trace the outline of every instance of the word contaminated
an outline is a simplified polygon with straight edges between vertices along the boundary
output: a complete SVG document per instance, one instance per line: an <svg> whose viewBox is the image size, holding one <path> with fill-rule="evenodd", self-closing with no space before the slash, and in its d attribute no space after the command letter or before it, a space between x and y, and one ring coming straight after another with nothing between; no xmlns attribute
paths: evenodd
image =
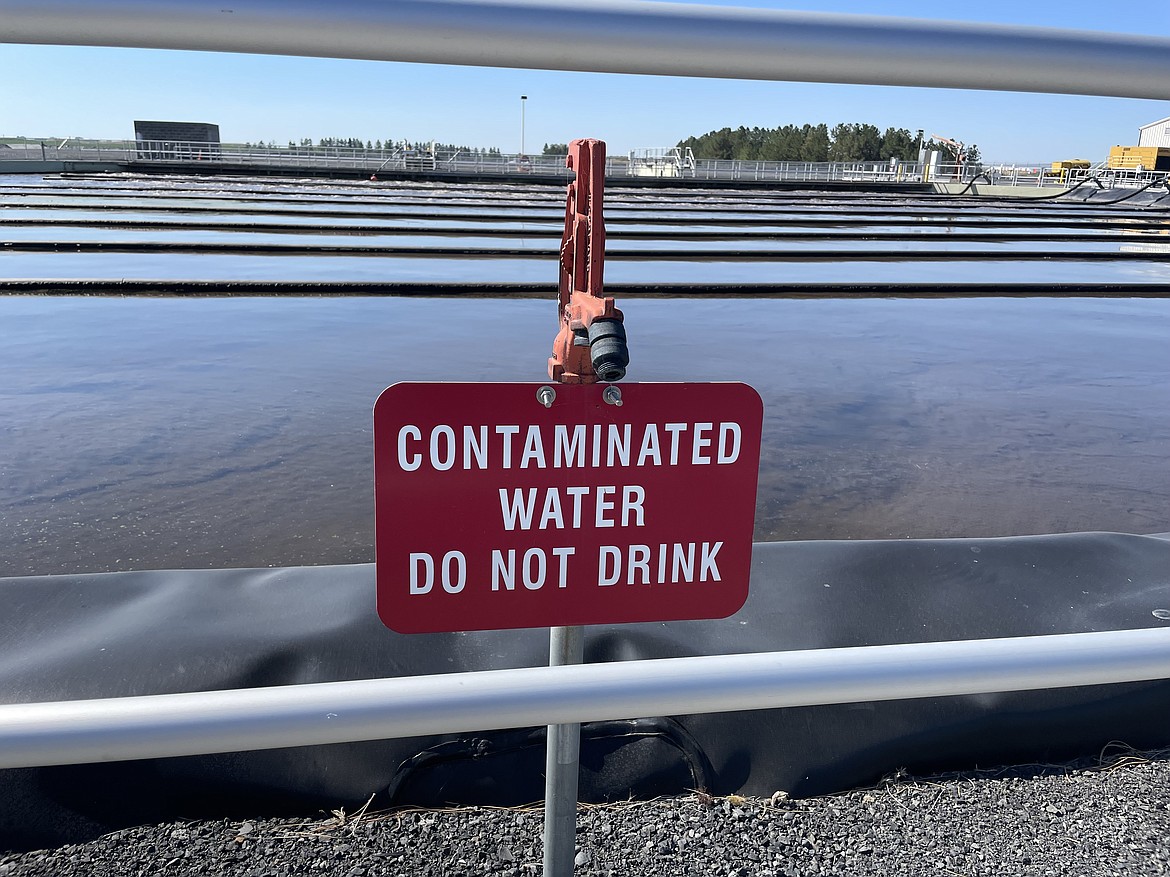
<svg viewBox="0 0 1170 877"><path fill-rule="evenodd" d="M401 426L397 434L397 465L405 472L419 471L425 465L436 471L462 470L627 467L733 464L739 459L743 431L737 422L668 422L642 424L636 432L633 424L518 425L435 425L425 432L413 423Z"/></svg>

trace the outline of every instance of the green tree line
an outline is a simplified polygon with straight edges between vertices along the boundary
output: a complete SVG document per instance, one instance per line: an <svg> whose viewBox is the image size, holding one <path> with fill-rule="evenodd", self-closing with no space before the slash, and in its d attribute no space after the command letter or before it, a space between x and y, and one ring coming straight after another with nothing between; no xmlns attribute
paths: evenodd
<svg viewBox="0 0 1170 877"><path fill-rule="evenodd" d="M840 123L830 128L826 123L797 125L790 124L774 128L744 127L733 129L727 127L680 141L678 146L691 148L697 159L722 159L819 162L830 161L887 161L892 158L909 161L917 160L923 140L923 132L891 127L882 132L875 126L864 123ZM954 160L956 150L949 145L930 140L926 146L943 152L948 159ZM978 147L969 146L965 149L967 161L978 161Z"/></svg>

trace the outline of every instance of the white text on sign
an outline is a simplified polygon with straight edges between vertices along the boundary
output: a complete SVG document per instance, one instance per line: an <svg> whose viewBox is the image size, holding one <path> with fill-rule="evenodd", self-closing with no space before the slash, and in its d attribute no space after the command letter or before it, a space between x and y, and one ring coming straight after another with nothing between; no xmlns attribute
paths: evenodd
<svg viewBox="0 0 1170 877"><path fill-rule="evenodd" d="M602 545L599 550L597 587L611 587L623 580L627 585L672 584L722 581L716 558L723 542L657 544L657 546L636 544L625 547ZM517 549L493 549L491 553L491 591L515 591L518 581L527 591L541 590L547 583L562 589L567 587L569 558L577 552L574 547L553 548L547 553L537 546L519 554ZM412 552L409 556L409 593L416 596L431 593L437 583L447 593L460 594L467 585L467 559L462 551L450 551L438 559L426 552ZM555 585L548 574L553 566Z"/></svg>
<svg viewBox="0 0 1170 877"><path fill-rule="evenodd" d="M641 424L636 435L632 424L529 425L524 429L518 425L465 425L460 428L441 423L426 432L414 424L403 425L397 432L397 464L403 472L419 471L425 462L434 470L585 468L628 466L729 465L739 460L743 431L737 422L671 422Z"/></svg>

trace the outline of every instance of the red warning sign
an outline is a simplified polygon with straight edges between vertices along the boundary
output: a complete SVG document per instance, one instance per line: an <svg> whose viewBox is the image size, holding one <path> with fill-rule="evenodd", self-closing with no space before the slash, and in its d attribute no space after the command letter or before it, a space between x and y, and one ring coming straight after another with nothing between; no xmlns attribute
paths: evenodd
<svg viewBox="0 0 1170 877"><path fill-rule="evenodd" d="M740 609L748 594L763 405L755 389L739 383L586 385L401 383L384 390L374 407L376 577L378 612L385 625L402 634L727 617Z"/></svg>

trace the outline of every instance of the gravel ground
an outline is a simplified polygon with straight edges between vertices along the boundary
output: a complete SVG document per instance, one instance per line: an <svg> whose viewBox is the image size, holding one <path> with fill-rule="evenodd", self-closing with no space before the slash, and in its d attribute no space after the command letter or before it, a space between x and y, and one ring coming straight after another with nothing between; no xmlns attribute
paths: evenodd
<svg viewBox="0 0 1170 877"><path fill-rule="evenodd" d="M1125 752L1078 765L1028 767L930 778L892 777L876 788L814 799L792 800L779 792L770 799L696 796L580 808L576 874L585 877L640 877L644 875L726 875L730 877L789 877L809 875L996 875L1085 876L1170 874L1170 751L1155 753ZM89 844L0 856L0 877L23 875L236 875L254 877L315 874L360 877L402 875L534 877L540 873L542 811L471 808L445 811L336 812L314 819L188 822L135 828L112 833Z"/></svg>

